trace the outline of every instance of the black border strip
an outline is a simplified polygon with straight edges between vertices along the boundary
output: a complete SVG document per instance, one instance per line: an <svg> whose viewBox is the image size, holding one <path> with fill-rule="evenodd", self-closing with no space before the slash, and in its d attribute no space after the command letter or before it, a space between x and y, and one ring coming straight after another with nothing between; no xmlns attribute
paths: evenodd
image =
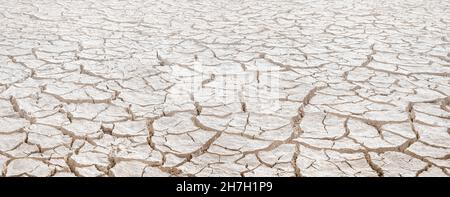
<svg viewBox="0 0 450 197"><path fill-rule="evenodd" d="M0 178L0 194L29 195L44 194L47 196L52 194L61 196L61 194L84 195L122 195L126 196L143 194L170 195L174 194L185 195L206 196L220 194L229 195L240 195L244 196L251 195L270 194L271 196L279 194L293 194L297 193L301 196L318 195L357 195L359 196L368 194L373 195L392 195L394 192L402 195L413 195L422 194L428 196L437 192L450 193L450 178L260 178L195 178L191 177L185 178L15 178L9 177L7 178ZM206 195L204 190L195 192L183 191L184 192L177 191L180 185L186 184L181 188L188 191L187 184L210 184L208 193ZM247 186L246 190L241 183L241 189L237 189L239 182L244 182ZM272 188L269 192L268 182L272 183ZM230 186L224 191L219 191L225 186ZM232 186L233 182L235 185L234 190Z"/></svg>

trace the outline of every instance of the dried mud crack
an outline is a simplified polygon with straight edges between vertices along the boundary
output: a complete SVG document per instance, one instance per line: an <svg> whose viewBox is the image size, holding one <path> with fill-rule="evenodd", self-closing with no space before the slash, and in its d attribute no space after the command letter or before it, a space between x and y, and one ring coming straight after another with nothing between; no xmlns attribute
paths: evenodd
<svg viewBox="0 0 450 197"><path fill-rule="evenodd" d="M31 2L23 0L2 0L0 4L0 125L0 176L294 176L299 177L324 176L450 176L450 1L432 0L355 1L257 0L142 1L46 0Z"/></svg>

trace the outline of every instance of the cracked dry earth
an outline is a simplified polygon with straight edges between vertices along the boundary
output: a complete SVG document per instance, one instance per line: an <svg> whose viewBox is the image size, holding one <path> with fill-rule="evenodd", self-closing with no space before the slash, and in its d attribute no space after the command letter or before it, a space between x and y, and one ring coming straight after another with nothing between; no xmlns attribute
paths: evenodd
<svg viewBox="0 0 450 197"><path fill-rule="evenodd" d="M2 176L304 176L450 176L450 1L392 0L388 1L352 0L337 1L307 0L230 0L171 0L167 1L119 0L96 1L92 0L46 0L34 1L0 0L0 171ZM202 75L201 81L193 79Z"/></svg>

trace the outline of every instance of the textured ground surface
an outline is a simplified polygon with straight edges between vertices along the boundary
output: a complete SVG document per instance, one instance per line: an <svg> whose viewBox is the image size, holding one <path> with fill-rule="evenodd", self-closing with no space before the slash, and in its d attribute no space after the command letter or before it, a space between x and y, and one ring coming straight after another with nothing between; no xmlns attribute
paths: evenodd
<svg viewBox="0 0 450 197"><path fill-rule="evenodd" d="M83 0L46 0L34 1L0 0L0 171L2 176L450 176L450 1L391 0L387 1L259 0L183 0L179 1L109 0L105 1Z"/></svg>

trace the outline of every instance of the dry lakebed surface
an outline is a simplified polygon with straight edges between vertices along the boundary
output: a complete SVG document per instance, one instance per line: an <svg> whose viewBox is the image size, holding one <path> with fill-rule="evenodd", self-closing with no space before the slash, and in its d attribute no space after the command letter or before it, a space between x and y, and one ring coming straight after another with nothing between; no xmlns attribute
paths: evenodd
<svg viewBox="0 0 450 197"><path fill-rule="evenodd" d="M450 0L340 0L104 0L0 0L0 176L256 176L443 176L450 177Z"/></svg>

